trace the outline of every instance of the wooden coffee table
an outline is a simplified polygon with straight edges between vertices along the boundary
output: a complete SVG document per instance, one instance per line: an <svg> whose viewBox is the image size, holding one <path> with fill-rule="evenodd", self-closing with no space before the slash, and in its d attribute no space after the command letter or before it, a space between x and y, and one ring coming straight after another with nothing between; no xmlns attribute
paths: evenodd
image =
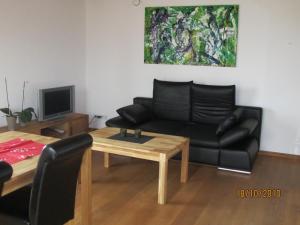
<svg viewBox="0 0 300 225"><path fill-rule="evenodd" d="M118 128L105 128L97 130L90 133L93 137L94 141L93 142L92 150L104 152L104 167L109 168L109 153L113 154L148 160L159 162L158 203L159 204L166 204L167 187L168 160L178 153L182 151L181 172L181 182L183 183L187 182L188 176L189 143L189 139L184 137L167 135L155 133L143 132L143 136L144 135L155 137L144 144L133 143L131 142L108 139L112 136L120 132ZM133 133L133 131L128 131L129 133Z"/></svg>

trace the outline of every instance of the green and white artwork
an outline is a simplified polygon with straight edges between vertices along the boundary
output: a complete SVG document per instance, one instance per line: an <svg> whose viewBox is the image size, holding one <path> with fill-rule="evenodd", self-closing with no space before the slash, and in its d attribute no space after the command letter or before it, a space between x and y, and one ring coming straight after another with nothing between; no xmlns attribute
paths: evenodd
<svg viewBox="0 0 300 225"><path fill-rule="evenodd" d="M145 13L144 62L148 64L170 64L193 65L220 66L225 67L236 67L237 52L238 26L239 5L216 5L214 6L197 6L175 7L146 7Z"/></svg>

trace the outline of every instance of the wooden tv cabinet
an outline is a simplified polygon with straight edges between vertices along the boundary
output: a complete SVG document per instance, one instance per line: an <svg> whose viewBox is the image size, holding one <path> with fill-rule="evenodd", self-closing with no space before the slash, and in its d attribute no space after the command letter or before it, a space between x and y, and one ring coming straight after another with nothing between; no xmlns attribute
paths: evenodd
<svg viewBox="0 0 300 225"><path fill-rule="evenodd" d="M24 126L17 125L16 131L47 136L59 138L62 138L78 134L84 132L88 132L89 128L89 116L86 114L73 113L67 115L60 119L56 119L44 121L40 121L34 120L28 123ZM6 132L8 131L7 127L1 127L0 132Z"/></svg>

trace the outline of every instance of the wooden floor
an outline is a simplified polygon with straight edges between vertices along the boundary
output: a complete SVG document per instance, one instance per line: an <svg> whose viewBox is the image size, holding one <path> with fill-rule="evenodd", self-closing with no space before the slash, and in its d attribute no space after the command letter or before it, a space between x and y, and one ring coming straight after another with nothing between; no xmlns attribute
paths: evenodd
<svg viewBox="0 0 300 225"><path fill-rule="evenodd" d="M141 160L116 157L112 157L112 167L108 169L103 168L102 153L93 153L93 225L300 225L300 160L295 160L264 156L258 156L252 175L243 175L230 172L222 172L213 167L201 165L190 165L190 178L187 184L180 184L180 163L175 161L169 162L168 193L168 204L163 206L157 204L158 163ZM281 189L281 197L268 199L261 198L241 199L239 195L239 189L273 188Z"/></svg>

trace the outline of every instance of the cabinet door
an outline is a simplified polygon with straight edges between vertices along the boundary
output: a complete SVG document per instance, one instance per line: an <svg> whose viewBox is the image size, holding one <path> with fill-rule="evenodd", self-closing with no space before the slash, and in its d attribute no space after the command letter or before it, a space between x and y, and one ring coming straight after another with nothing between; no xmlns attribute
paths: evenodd
<svg viewBox="0 0 300 225"><path fill-rule="evenodd" d="M72 135L74 135L85 132L88 132L88 124L89 124L88 120L88 116L80 118L79 118L75 120L71 121L71 125Z"/></svg>

